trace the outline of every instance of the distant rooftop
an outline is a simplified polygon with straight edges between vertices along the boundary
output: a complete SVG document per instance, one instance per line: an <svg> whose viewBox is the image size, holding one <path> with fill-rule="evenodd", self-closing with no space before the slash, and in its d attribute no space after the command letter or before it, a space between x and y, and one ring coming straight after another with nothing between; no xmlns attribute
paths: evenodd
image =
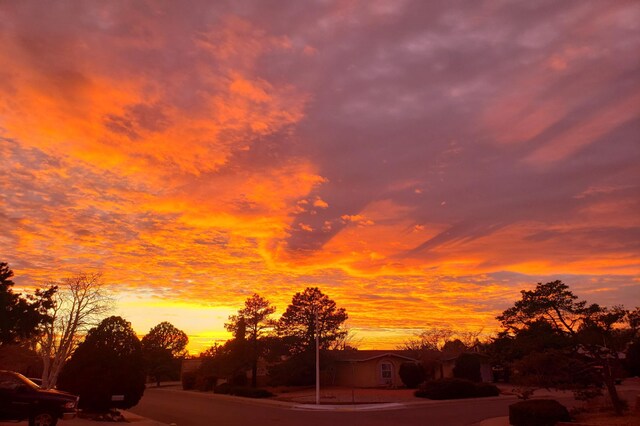
<svg viewBox="0 0 640 426"><path fill-rule="evenodd" d="M362 362L386 356L393 356L405 359L409 361L418 361L420 360L414 357L411 351L403 350L348 350L346 351L332 351L331 354L336 360L348 362Z"/></svg>

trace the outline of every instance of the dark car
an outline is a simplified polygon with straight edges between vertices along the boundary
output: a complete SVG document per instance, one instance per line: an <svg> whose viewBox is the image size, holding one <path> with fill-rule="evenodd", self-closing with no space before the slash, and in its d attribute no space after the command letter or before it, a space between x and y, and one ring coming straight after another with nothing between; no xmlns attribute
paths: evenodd
<svg viewBox="0 0 640 426"><path fill-rule="evenodd" d="M72 419L76 414L78 396L56 390L47 390L43 389L25 377L16 372L0 370L0 421L17 421L28 420L30 426L55 426L59 419Z"/></svg>

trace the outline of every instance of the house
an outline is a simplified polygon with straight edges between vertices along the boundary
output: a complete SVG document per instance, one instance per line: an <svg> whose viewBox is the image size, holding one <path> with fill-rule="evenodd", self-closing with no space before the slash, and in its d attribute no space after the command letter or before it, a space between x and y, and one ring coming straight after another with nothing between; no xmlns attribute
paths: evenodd
<svg viewBox="0 0 640 426"><path fill-rule="evenodd" d="M182 360L180 377L183 377L185 373L190 374L197 375L206 358L200 357L198 358L186 358ZM268 363L262 357L258 361L258 365L256 378L258 386L266 386L268 382ZM252 375L251 368L247 366L243 370L250 382ZM228 377L216 377L217 384L225 382ZM207 375L206 371L203 375Z"/></svg>
<svg viewBox="0 0 640 426"><path fill-rule="evenodd" d="M0 348L0 369L18 372L28 377L39 377L42 375L43 367L43 362L41 357L33 350L17 345L2 345Z"/></svg>
<svg viewBox="0 0 640 426"><path fill-rule="evenodd" d="M181 378L184 373L196 373L202 364L204 358L183 358L181 365Z"/></svg>
<svg viewBox="0 0 640 426"><path fill-rule="evenodd" d="M325 378L328 385L355 387L377 387L381 386L392 387L404 386L399 375L400 365L405 362L419 363L419 359L413 357L411 352L402 350L355 350L353 351L330 351L329 356L334 360L326 373Z"/></svg>
<svg viewBox="0 0 640 426"><path fill-rule="evenodd" d="M464 355L475 357L475 361L479 369L479 377L482 382L493 382L493 374L490 362L489 361L489 357L485 355L477 353L464 353ZM441 358L439 362L439 372L433 377L437 379L442 378L450 378L454 377L454 369L458 360L462 354L460 354L453 356Z"/></svg>

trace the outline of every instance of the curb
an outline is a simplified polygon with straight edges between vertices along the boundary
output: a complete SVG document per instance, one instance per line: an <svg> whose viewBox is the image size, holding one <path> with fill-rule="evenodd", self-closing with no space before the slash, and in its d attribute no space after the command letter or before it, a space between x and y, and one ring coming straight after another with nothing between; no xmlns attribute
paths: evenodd
<svg viewBox="0 0 640 426"><path fill-rule="evenodd" d="M371 411L396 410L406 408L405 404L399 403L377 403L375 404L353 404L334 405L322 404L318 405L314 404L301 404L293 406L292 409L300 411Z"/></svg>
<svg viewBox="0 0 640 426"><path fill-rule="evenodd" d="M121 413L125 419L127 423L133 423L138 426L168 426L168 424L147 418L133 413L125 410L120 410Z"/></svg>

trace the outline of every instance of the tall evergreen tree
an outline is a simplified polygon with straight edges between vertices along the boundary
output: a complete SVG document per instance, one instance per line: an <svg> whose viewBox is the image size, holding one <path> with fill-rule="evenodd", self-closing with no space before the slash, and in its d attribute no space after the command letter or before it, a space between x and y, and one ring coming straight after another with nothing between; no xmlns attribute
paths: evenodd
<svg viewBox="0 0 640 426"><path fill-rule="evenodd" d="M254 388L257 384L257 371L258 361L264 350L263 339L274 324L270 317L274 313L276 308L266 299L257 294L254 294L246 300L244 308L239 310L237 315L233 315L229 317L229 322L225 324L225 328L234 334L237 339L240 335L247 341L249 352L249 356L252 368L252 385Z"/></svg>
<svg viewBox="0 0 640 426"><path fill-rule="evenodd" d="M343 326L348 317L346 309L337 307L336 303L316 287L306 289L301 293L296 293L293 297L291 303L278 321L277 328L278 334L288 342L292 353L298 353L313 349L315 345L315 338L317 332L321 349L328 349L332 343L345 336L347 332Z"/></svg>
<svg viewBox="0 0 640 426"><path fill-rule="evenodd" d="M177 328L170 323L165 321L157 325L150 330L148 334L143 337L141 342L146 366L148 374L153 377L159 387L162 378L170 378L179 376L179 364L175 361L178 361L186 355L186 346L188 343L188 337L185 332Z"/></svg>
<svg viewBox="0 0 640 426"><path fill-rule="evenodd" d="M88 411L101 412L107 411L111 408L129 408L136 405L142 396L145 388L145 374L142 350L140 341L131 327L129 322L118 316L113 316L103 320L97 327L90 330L84 342L80 344L70 359L65 365L59 377L58 388L76 394L80 396L80 407ZM113 395L122 395L122 400L112 400Z"/></svg>
<svg viewBox="0 0 640 426"><path fill-rule="evenodd" d="M39 289L32 295L23 296L13 292L14 283L11 279L14 274L7 263L0 261L0 346L16 343L30 338L42 332L42 326L53 321L47 311L53 307L52 299L58 287L53 286L45 290Z"/></svg>

